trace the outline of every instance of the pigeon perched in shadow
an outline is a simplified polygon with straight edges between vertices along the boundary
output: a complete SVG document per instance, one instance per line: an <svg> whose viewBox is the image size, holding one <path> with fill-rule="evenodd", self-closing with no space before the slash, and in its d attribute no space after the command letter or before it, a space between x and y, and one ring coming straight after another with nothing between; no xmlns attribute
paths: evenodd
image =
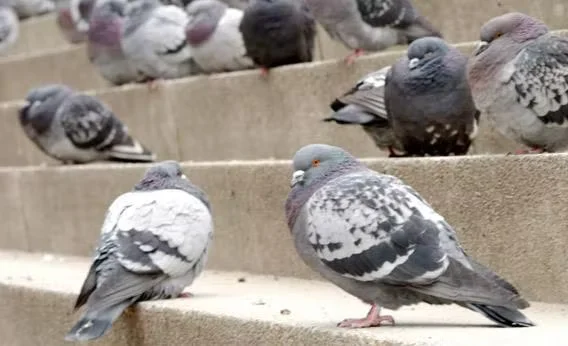
<svg viewBox="0 0 568 346"><path fill-rule="evenodd" d="M122 38L122 47L125 54L136 69L151 79L173 79L191 75L198 72L189 47L186 42L185 29L189 20L184 10L173 5L163 5L157 0L138 0L127 7L126 16Z"/></svg>
<svg viewBox="0 0 568 346"><path fill-rule="evenodd" d="M186 29L186 35L187 41L191 48L194 61L204 72L209 73L242 70L254 67L252 60L247 57L242 35L239 28L243 15L243 11L229 7L224 3L218 0L194 0L187 8L187 12L190 19Z"/></svg>
<svg viewBox="0 0 568 346"><path fill-rule="evenodd" d="M347 47L355 51L345 59L350 64L365 51L379 51L398 44L408 44L419 38L430 36L442 37L440 32L422 16L418 13L409 0L305 0L316 19L333 39L341 42Z"/></svg>
<svg viewBox="0 0 568 346"><path fill-rule="evenodd" d="M115 85L121 85L127 83L144 81L146 77L143 73L137 70L135 65L126 57L122 48L121 39L121 34L124 28L125 16L126 0L99 0L92 11L89 22L87 48L89 59L97 68L103 77L111 83Z"/></svg>
<svg viewBox="0 0 568 346"><path fill-rule="evenodd" d="M331 106L335 113L325 121L334 121L340 124L359 124L372 138L378 147L389 152L391 157L406 156L432 156L465 155L478 131L479 112L475 107L467 81L466 74L467 57L441 39L434 37L426 37L415 41L410 45L406 56L401 58L391 67L385 67L364 77L348 92L334 101Z"/></svg>
<svg viewBox="0 0 568 346"><path fill-rule="evenodd" d="M0 4L0 56L6 52L15 44L18 39L19 35L19 21L17 16L15 12L11 7Z"/></svg>
<svg viewBox="0 0 568 346"><path fill-rule="evenodd" d="M320 144L304 146L294 155L291 188L285 207L289 227L294 239L295 246L301 258L308 266L339 287L372 306L366 318L358 319L347 319L339 323L340 327L357 328L378 326L386 322L394 324L394 317L380 314L381 307L394 310L400 307L424 302L430 304L455 304L479 312L500 325L510 327L522 327L534 325L519 310L530 306L514 287L495 273L467 255L459 243L454 229L413 189L394 176L380 174L369 169L341 148Z"/></svg>
<svg viewBox="0 0 568 346"><path fill-rule="evenodd" d="M248 56L253 60L255 64L261 67L263 75L267 74L270 68L286 65L312 61L316 29L314 20L303 0L257 0L246 8L240 26Z"/></svg>
<svg viewBox="0 0 568 346"><path fill-rule="evenodd" d="M110 329L113 323L127 307L141 301L185 297L182 291L194 281L204 268L213 231L212 217L209 203L206 194L189 181L182 172L178 163L174 161L165 161L150 168L132 191L121 195L109 207L102 227L100 239L93 261L76 302L75 309L85 305L86 309L81 318L65 337L66 341L85 341L101 337Z"/></svg>
<svg viewBox="0 0 568 346"><path fill-rule="evenodd" d="M489 20L481 29L481 44L470 59L468 74L469 81L476 106L484 113L496 129L507 137L531 148L528 152L549 152L564 151L568 150L568 39L550 33L546 25L538 20L521 13L509 13Z"/></svg>
<svg viewBox="0 0 568 346"><path fill-rule="evenodd" d="M95 98L85 94L77 93L63 85L52 84L32 89L26 97L26 105L19 110L19 121L26 135L46 154L65 163L85 163L98 160L120 161L127 162L153 162L156 156L130 135L126 126L103 104Z"/></svg>

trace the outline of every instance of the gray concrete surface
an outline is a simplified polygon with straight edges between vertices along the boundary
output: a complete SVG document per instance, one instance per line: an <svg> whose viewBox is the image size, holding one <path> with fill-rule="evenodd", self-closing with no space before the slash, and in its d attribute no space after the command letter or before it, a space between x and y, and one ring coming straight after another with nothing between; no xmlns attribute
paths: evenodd
<svg viewBox="0 0 568 346"><path fill-rule="evenodd" d="M126 312L117 322L108 335L91 344L104 346L215 345L326 345L434 346L523 345L541 344L555 346L566 345L565 330L568 319L567 305L534 303L524 313L538 325L532 328L514 329L498 328L480 315L462 308L450 306L434 307L422 304L393 311L382 310L393 315L397 323L395 327L387 326L362 330L344 330L334 326L345 317L362 317L367 311L367 306L328 283L269 276L257 276L239 272L217 272L207 271L187 290L194 294L192 298L142 303ZM2 342L9 346L30 345L52 346L64 344L62 338L79 315L70 313L71 307L88 267L87 259L52 256L35 256L0 252L0 298L3 302L0 311ZM238 278L244 278L245 282L238 282Z"/></svg>
<svg viewBox="0 0 568 346"><path fill-rule="evenodd" d="M157 90L151 91L144 85L131 85L88 92L108 104L129 127L133 134L156 152L161 159L175 159L200 161L242 159L289 159L299 146L315 142L327 142L347 148L358 156L385 156L374 145L371 139L357 126L342 126L320 121L330 113L329 104L334 98L349 89L362 75L392 62L400 56L401 52L388 52L362 58L350 69L337 61L319 62L286 67L273 71L268 80L263 80L256 71L252 71L196 77L162 83ZM0 148L0 166L35 165L52 162L25 138L17 123L17 111L21 104L15 101L0 106L0 132L3 143L16 143L12 146ZM482 120L480 134L471 153L505 153L520 147L494 131L486 121ZM473 44L460 44L460 49L467 53L473 48Z"/></svg>
<svg viewBox="0 0 568 346"><path fill-rule="evenodd" d="M565 267L568 260L568 224L565 216L568 212L568 174L565 168L568 163L568 154L518 156L483 156L460 158L380 160L369 160L371 167L399 176L417 189L457 230L464 246L470 254L517 284L530 299L548 302L568 302L568 272ZM268 162L256 161L183 164L187 175L208 193L212 202L216 228L215 245L211 255L210 268L310 278L316 277L297 258L284 220L283 207L289 188L291 169L288 162ZM30 251L89 256L95 245L106 209L115 197L132 188L145 169L143 165L90 165L90 166L11 169L0 169L0 185L19 184L14 193L20 199L2 201L13 212L5 215L4 224L13 226L2 229L3 238L12 239L12 244L0 247Z"/></svg>

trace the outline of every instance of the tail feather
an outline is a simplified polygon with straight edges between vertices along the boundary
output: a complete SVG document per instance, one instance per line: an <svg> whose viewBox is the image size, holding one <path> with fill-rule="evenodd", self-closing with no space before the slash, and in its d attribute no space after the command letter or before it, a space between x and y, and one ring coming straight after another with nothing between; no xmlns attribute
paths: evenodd
<svg viewBox="0 0 568 346"><path fill-rule="evenodd" d="M523 314L518 310L504 307L487 305L477 304L467 304L466 306L471 309L482 314L491 320L505 327L525 327L534 326L535 324L531 321Z"/></svg>
<svg viewBox="0 0 568 346"><path fill-rule="evenodd" d="M441 32L432 25L427 19L422 16L418 16L413 24L412 24L403 30L407 38L408 44L420 38L424 37L433 36L443 38Z"/></svg>
<svg viewBox="0 0 568 346"><path fill-rule="evenodd" d="M115 321L130 304L130 302L124 302L109 309L102 312L99 311L95 312L91 312L87 311L83 316L70 330L65 337L65 341L86 341L96 339L106 334L110 329Z"/></svg>
<svg viewBox="0 0 568 346"><path fill-rule="evenodd" d="M133 162L154 162L156 159L156 155L152 153L149 149L145 148L140 142L128 135L122 143L114 145L108 152L109 156L108 158L110 161Z"/></svg>
<svg viewBox="0 0 568 346"><path fill-rule="evenodd" d="M376 117L366 112L358 106L352 105L348 105L343 108L337 111L327 118L322 120L327 122L334 121L339 124L356 124L363 125L371 123L377 120Z"/></svg>

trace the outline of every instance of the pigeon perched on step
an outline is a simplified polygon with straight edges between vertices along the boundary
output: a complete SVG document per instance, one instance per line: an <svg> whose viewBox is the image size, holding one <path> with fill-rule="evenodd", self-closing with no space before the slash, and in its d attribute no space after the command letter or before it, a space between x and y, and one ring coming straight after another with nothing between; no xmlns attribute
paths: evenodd
<svg viewBox="0 0 568 346"><path fill-rule="evenodd" d="M406 56L401 58L392 67L385 67L364 77L350 90L330 104L335 113L325 121L334 121L340 124L359 124L372 138L378 147L389 152L391 157L410 156L432 156L465 155L478 131L479 111L475 108L466 77L467 56L437 37L427 37L416 40L410 45Z"/></svg>
<svg viewBox="0 0 568 346"><path fill-rule="evenodd" d="M262 68L263 74L267 74L270 68L286 65L312 61L316 29L314 20L303 0L257 0L245 9L240 28L243 36L247 54L255 63Z"/></svg>
<svg viewBox="0 0 568 346"><path fill-rule="evenodd" d="M138 0L127 7L126 16L122 38L122 48L127 58L132 62L134 67L151 79L172 79L187 76L198 72L189 47L186 42L185 31L189 19L184 10L173 5L163 5L157 0Z"/></svg>
<svg viewBox="0 0 568 346"><path fill-rule="evenodd" d="M333 39L341 42L347 47L355 51L345 59L350 63L365 51L379 51L398 44L408 44L421 37L434 36L442 37L440 32L422 16L418 13L409 0L305 0L316 19Z"/></svg>
<svg viewBox="0 0 568 346"><path fill-rule="evenodd" d="M121 34L124 26L125 16L126 0L99 0L92 11L89 22L87 48L89 59L97 68L103 77L111 83L115 85L121 85L127 83L144 81L146 77L144 74L137 70L135 65L126 57L122 48L121 39Z"/></svg>
<svg viewBox="0 0 568 346"><path fill-rule="evenodd" d="M431 304L456 304L481 313L501 326L520 327L534 325L518 310L530 306L512 285L467 255L458 242L454 229L413 189L394 176L380 174L369 169L343 149L322 144L304 146L294 155L291 188L285 207L288 224L294 239L295 246L301 258L308 266L339 287L372 306L367 318L343 320L338 326L353 328L378 326L385 322L395 323L392 316L380 315L380 307L395 310L403 306L424 302Z"/></svg>
<svg viewBox="0 0 568 346"><path fill-rule="evenodd" d="M77 24L74 19L70 7L71 1L66 6L62 6L57 9L56 20L57 25L59 29L66 41L72 44L78 44L85 41L87 37L86 31L81 31L77 28Z"/></svg>
<svg viewBox="0 0 568 346"><path fill-rule="evenodd" d="M239 27L243 16L243 11L229 7L224 3L218 0L195 0L186 8L190 19L186 32L187 41L191 48L193 59L203 72L210 73L232 71L247 69L254 67L252 60L246 56L246 51Z"/></svg>
<svg viewBox="0 0 568 346"><path fill-rule="evenodd" d="M35 16L40 16L54 11L56 7L54 2L50 0L4 0L11 3L19 18L23 19Z"/></svg>
<svg viewBox="0 0 568 346"><path fill-rule="evenodd" d="M75 310L86 304L86 309L79 321L64 338L69 341L84 341L102 337L126 308L139 301L174 298L188 296L182 292L203 271L212 237L213 225L210 207L206 194L186 178L177 162L173 161L165 161L150 168L132 191L121 195L109 207L102 228L99 244L96 250L93 262L76 301Z"/></svg>
<svg viewBox="0 0 568 346"><path fill-rule="evenodd" d="M130 135L126 126L103 104L95 98L85 94L77 93L63 85L52 84L32 89L26 97L26 105L19 110L19 121L26 135L46 154L65 163L85 163L98 160L103 160L129 162L153 162L156 156Z"/></svg>
<svg viewBox="0 0 568 346"><path fill-rule="evenodd" d="M17 40L19 36L19 21L17 16L14 10L9 6L4 6L2 3L0 6L0 56L9 50Z"/></svg>
<svg viewBox="0 0 568 346"><path fill-rule="evenodd" d="M564 151L568 150L568 39L550 33L546 25L539 20L520 13L509 13L489 20L481 29L481 44L470 59L468 74L469 81L476 106L484 113L496 129L507 137L532 148L532 152L549 152Z"/></svg>

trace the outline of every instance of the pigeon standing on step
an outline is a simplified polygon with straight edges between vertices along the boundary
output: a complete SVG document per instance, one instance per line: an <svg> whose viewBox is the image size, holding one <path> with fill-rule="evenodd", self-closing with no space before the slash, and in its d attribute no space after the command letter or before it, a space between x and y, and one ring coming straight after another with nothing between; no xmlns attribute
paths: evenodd
<svg viewBox="0 0 568 346"><path fill-rule="evenodd" d="M133 190L118 197L109 208L102 227L100 239L93 262L76 301L75 309L85 305L86 309L79 321L64 338L69 341L83 341L95 339L105 334L111 327L113 323L128 306L141 301L182 297L190 295L182 292L203 271L213 231L213 225L210 207L206 194L186 178L177 162L173 161L165 161L150 168Z"/></svg>
<svg viewBox="0 0 568 346"><path fill-rule="evenodd" d="M43 15L55 11L55 5L53 1L49 0L6 0L11 3L18 16L21 19L29 18L30 17Z"/></svg>
<svg viewBox="0 0 568 346"><path fill-rule="evenodd" d="M432 156L465 155L478 131L479 112L475 107L467 81L466 75L467 57L441 39L434 37L427 37L416 40L410 45L406 56L401 58L391 67L385 67L364 77L348 92L334 101L331 106L335 113L325 121L334 121L340 124L359 124L372 138L378 147L389 152L391 157L410 156Z"/></svg>
<svg viewBox="0 0 568 346"><path fill-rule="evenodd" d="M9 50L17 40L19 36L19 21L17 16L14 10L9 6L5 6L4 4L0 4L0 56Z"/></svg>
<svg viewBox="0 0 568 346"><path fill-rule="evenodd" d="M481 29L481 44L470 59L468 74L469 81L476 106L486 115L495 128L507 137L532 148L532 152L549 152L564 151L568 150L568 39L550 33L546 25L539 20L520 13L509 13L489 20Z"/></svg>
<svg viewBox="0 0 568 346"><path fill-rule="evenodd" d="M144 74L137 70L135 65L124 54L121 43L121 34L124 27L126 0L100 0L92 11L89 23L87 47L88 55L91 62L96 66L103 77L114 85L120 85L133 82L141 82L146 78Z"/></svg>
<svg viewBox="0 0 568 346"><path fill-rule="evenodd" d="M379 51L398 44L408 44L419 38L430 36L442 37L441 33L422 16L418 13L409 0L305 0L316 19L333 39L341 42L347 47L355 51L345 59L350 63L365 51Z"/></svg>
<svg viewBox="0 0 568 346"><path fill-rule="evenodd" d="M240 28L243 36L247 54L255 63L262 68L263 74L267 74L269 68L285 65L312 61L316 29L314 20L303 0L257 0L245 9Z"/></svg>
<svg viewBox="0 0 568 346"><path fill-rule="evenodd" d="M243 15L243 11L229 7L224 3L218 0L195 0L186 8L190 19L186 32L187 41L191 48L193 57L196 63L204 72L209 73L242 70L254 67L252 60L246 56L246 51L239 27Z"/></svg>
<svg viewBox="0 0 568 346"><path fill-rule="evenodd" d="M403 306L424 302L431 304L455 304L479 312L502 326L521 327L534 325L518 310L530 306L512 285L467 255L458 242L454 229L413 189L395 177L378 173L369 169L341 148L320 144L304 146L294 155L291 188L285 207L288 222L298 254L308 266L339 287L372 306L365 319L347 319L339 323L340 327L356 328L378 326L385 322L394 323L392 316L380 315L380 307L395 310Z"/></svg>
<svg viewBox="0 0 568 346"><path fill-rule="evenodd" d="M126 126L103 104L93 97L76 92L65 86L56 84L39 87L31 90L26 97L26 104L19 112L19 121L26 135L46 154L65 163L85 163L98 160L103 160L129 162L153 162L156 156L130 135Z"/></svg>
<svg viewBox="0 0 568 346"><path fill-rule="evenodd" d="M184 10L173 5L163 5L157 0L139 0L127 6L126 19L122 39L122 47L126 56L133 64L135 68L151 79L173 79L191 75L198 71L192 57L190 48L186 42L185 28L190 20Z"/></svg>

